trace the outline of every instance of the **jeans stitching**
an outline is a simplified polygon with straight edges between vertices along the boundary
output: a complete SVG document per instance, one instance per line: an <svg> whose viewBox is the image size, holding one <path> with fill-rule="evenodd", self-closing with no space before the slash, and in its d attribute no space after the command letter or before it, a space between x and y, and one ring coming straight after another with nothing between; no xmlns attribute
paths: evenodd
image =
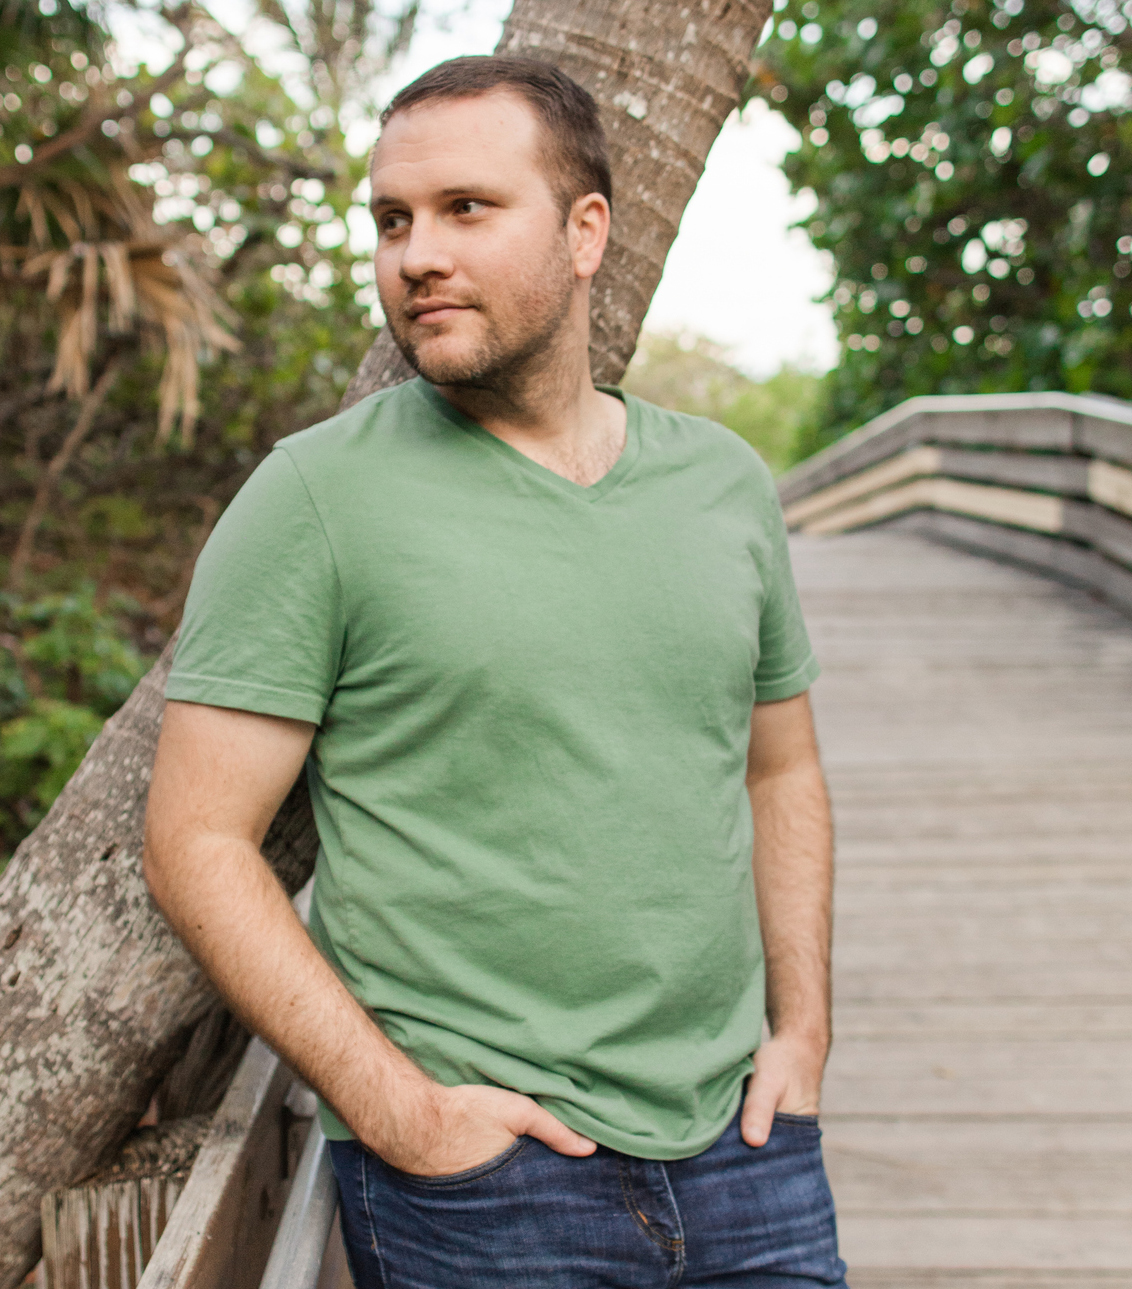
<svg viewBox="0 0 1132 1289"><path fill-rule="evenodd" d="M653 1231L649 1225L641 1220L642 1214L635 1204L632 1187L627 1181L627 1169L622 1161L618 1160L618 1174L624 1200L628 1211L636 1226L652 1242L670 1252L679 1253L679 1266L682 1273L683 1266L683 1248L682 1227L680 1239L672 1240Z"/></svg>
<svg viewBox="0 0 1132 1289"><path fill-rule="evenodd" d="M369 1181L369 1165L366 1153L362 1149L359 1153L359 1161L363 1206L370 1235L371 1247L374 1254L381 1283L382 1289L387 1286L384 1264L380 1249L370 1200Z"/></svg>
<svg viewBox="0 0 1132 1289"><path fill-rule="evenodd" d="M670 1278L668 1289L673 1289L682 1279L686 1264L686 1247L681 1216L666 1168L662 1162L659 1166L665 1183L665 1187L671 1204L679 1236L674 1250L677 1254L676 1265Z"/></svg>

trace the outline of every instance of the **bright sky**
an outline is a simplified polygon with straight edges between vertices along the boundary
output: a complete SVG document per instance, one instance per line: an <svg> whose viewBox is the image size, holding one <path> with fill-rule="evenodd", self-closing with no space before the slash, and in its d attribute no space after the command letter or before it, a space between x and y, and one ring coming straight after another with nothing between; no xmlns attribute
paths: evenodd
<svg viewBox="0 0 1132 1289"><path fill-rule="evenodd" d="M781 115L770 112L760 100L727 122L707 161L704 175L688 206L645 324L649 329L699 333L730 348L733 362L757 377L768 376L786 363L821 371L836 363L837 345L829 307L813 302L827 287L830 272L803 232L788 226L807 210L804 201L792 198L778 164L797 136ZM492 52L511 0L433 0L420 20L411 49L389 76L384 98L434 64L455 55ZM223 16L215 0L212 8L228 25L241 5L225 0ZM135 29L132 56L146 59ZM368 140L351 139L360 152Z"/></svg>

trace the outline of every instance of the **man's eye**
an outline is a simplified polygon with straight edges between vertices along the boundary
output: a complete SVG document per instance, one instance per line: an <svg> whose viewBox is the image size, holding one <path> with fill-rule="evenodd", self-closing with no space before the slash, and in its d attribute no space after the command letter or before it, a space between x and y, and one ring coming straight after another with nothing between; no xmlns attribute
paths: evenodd
<svg viewBox="0 0 1132 1289"><path fill-rule="evenodd" d="M474 199L466 199L457 203L456 208L457 213L462 214L477 214L487 207L484 202Z"/></svg>
<svg viewBox="0 0 1132 1289"><path fill-rule="evenodd" d="M394 213L390 212L382 216L378 222L380 232L391 232L408 226L409 222L409 217L403 213Z"/></svg>

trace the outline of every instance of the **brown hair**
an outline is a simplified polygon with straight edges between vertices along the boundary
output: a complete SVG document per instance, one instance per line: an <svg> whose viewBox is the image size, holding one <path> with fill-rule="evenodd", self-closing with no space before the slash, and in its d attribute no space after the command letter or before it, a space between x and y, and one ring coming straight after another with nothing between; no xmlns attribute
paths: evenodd
<svg viewBox="0 0 1132 1289"><path fill-rule="evenodd" d="M498 89L510 90L522 97L535 113L543 129L545 144L543 151L547 171L565 219L575 199L592 192L600 193L612 205L611 172L605 136L596 102L587 91L553 65L529 58L494 56L462 56L437 65L397 93L379 117L383 127L393 115L429 101L476 96Z"/></svg>

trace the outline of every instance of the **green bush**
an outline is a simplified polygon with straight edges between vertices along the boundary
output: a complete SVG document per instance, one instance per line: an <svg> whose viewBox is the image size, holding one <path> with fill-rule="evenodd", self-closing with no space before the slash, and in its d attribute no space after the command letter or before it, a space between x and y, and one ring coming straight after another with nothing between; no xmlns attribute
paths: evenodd
<svg viewBox="0 0 1132 1289"><path fill-rule="evenodd" d="M662 407L712 419L736 432L756 449L775 473L781 473L806 454L802 447L812 436L811 427L820 421L823 384L819 377L787 366L765 381L755 381L728 362L728 350L701 336L680 336L670 333L644 333L622 383L626 390Z"/></svg>
<svg viewBox="0 0 1132 1289"><path fill-rule="evenodd" d="M28 601L10 594L0 598L0 868L21 839L40 821L93 742L104 722L126 699L150 663L134 643L130 632L138 607L122 596L101 605L92 584L84 584L76 593L48 595Z"/></svg>

